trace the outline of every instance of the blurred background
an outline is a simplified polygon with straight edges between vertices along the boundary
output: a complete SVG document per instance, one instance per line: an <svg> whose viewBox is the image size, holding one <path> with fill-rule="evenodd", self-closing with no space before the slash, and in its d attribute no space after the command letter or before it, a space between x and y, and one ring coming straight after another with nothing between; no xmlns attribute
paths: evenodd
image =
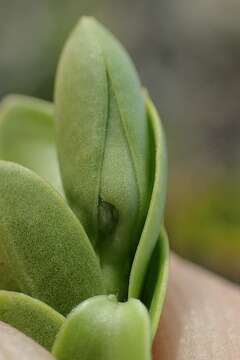
<svg viewBox="0 0 240 360"><path fill-rule="evenodd" d="M0 98L9 93L20 93L51 100L56 66L61 49L68 34L81 15L93 15L106 25L117 36L127 49L135 62L143 83L149 90L161 115L167 135L169 154L169 189L166 221L172 248L183 256L231 279L240 283L240 122L240 2L236 0L126 0L118 1L102 0L40 0L0 0Z"/></svg>

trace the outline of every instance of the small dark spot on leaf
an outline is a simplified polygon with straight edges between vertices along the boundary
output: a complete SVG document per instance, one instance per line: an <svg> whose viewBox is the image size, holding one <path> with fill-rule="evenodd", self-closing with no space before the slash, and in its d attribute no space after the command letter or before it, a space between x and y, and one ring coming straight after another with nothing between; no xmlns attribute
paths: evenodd
<svg viewBox="0 0 240 360"><path fill-rule="evenodd" d="M117 210L114 205L104 201L103 199L99 197L99 201L98 205L99 209L98 213L99 221L99 231L105 234L109 234L113 232L118 222L119 215Z"/></svg>

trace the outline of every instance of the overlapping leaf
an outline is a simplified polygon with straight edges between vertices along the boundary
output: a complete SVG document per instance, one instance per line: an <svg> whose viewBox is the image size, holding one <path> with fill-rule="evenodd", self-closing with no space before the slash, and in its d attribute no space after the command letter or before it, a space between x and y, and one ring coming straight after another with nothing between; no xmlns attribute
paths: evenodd
<svg viewBox="0 0 240 360"><path fill-rule="evenodd" d="M109 32L93 19L84 17L79 23L67 42L61 58L57 74L55 95L57 138L57 147L64 190L69 206L59 193L63 193L56 154L53 120L53 105L26 97L9 97L2 105L0 112L0 158L14 162L0 161L0 235L1 265L0 288L14 289L30 296L0 290L0 318L28 334L49 349L64 319L59 313L66 315L76 306L81 303L69 316L60 330L52 351L59 360L73 359L150 359L151 335L155 334L165 295L168 272L168 243L163 224L163 214L165 203L167 170L166 147L162 126L156 110L150 99L145 94L145 105L140 83L134 66L123 48ZM147 311L145 305L150 313L151 329ZM104 293L117 295L95 296Z"/></svg>
<svg viewBox="0 0 240 360"><path fill-rule="evenodd" d="M144 100L139 80L134 67L126 52L111 34L92 18L83 18L71 35L63 52L57 74L55 95L58 147L61 171L66 195L71 206L83 225L96 250L99 255L106 285L108 292L117 294L120 299L126 299L127 295L128 280L132 261L144 223L151 191L152 174L151 169L151 148L148 123L146 117L144 106Z"/></svg>
<svg viewBox="0 0 240 360"><path fill-rule="evenodd" d="M17 163L32 170L49 182L57 190L61 193L63 193L57 158L57 154L55 141L54 116L54 105L48 102L30 97L17 95L12 95L4 98L0 105L0 159Z"/></svg>
<svg viewBox="0 0 240 360"><path fill-rule="evenodd" d="M165 297L168 269L168 246L165 231L162 229L163 225L163 213L165 204L166 192L167 170L167 160L166 147L164 135L160 120L158 116L157 112L148 96L146 94L146 105L148 120L150 124L153 145L154 149L152 154L153 160L154 177L152 193L147 216L132 266L129 285L129 297L134 297L144 299L146 296L145 292L147 291L147 304L149 308L152 320L152 331L154 336L155 333L164 297ZM148 288L152 289L152 299ZM152 272L155 268L155 274Z"/></svg>
<svg viewBox="0 0 240 360"><path fill-rule="evenodd" d="M10 162L0 161L0 230L1 248L10 270L12 276L22 292L47 303L62 314L66 314L81 301L87 298L103 292L101 272L97 258L80 223L65 203L62 197L43 180L34 173L19 165Z"/></svg>
<svg viewBox="0 0 240 360"><path fill-rule="evenodd" d="M56 335L60 329L64 322L65 318L57 312L47 305L38 300L24 294L1 290L0 293L0 319L24 333L33 339L48 350L50 351L55 340Z"/></svg>

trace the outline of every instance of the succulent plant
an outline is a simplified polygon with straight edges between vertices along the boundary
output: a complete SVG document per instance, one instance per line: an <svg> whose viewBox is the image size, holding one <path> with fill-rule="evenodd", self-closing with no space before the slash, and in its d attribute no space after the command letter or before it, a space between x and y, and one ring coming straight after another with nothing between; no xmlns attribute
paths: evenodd
<svg viewBox="0 0 240 360"><path fill-rule="evenodd" d="M146 91L142 89L135 67L118 41L102 26L92 18L83 18L72 32L61 55L56 77L54 104L22 96L11 96L2 101L0 112L0 267L0 319L14 326L53 352L57 359L151 359L151 342L156 331L166 291L168 268L168 243L163 224L163 216L165 201L167 164L164 134L157 112Z"/></svg>

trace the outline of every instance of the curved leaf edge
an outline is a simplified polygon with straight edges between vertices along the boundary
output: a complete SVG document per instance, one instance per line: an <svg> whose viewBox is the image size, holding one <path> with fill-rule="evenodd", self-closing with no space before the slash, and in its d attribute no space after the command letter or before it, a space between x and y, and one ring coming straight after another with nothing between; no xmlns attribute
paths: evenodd
<svg viewBox="0 0 240 360"><path fill-rule="evenodd" d="M82 226L73 212L58 192L42 178L30 170L15 163L0 160L0 173L1 193L3 197L3 203L9 207L8 211L0 208L2 216L0 220L0 229L3 233L1 245L7 260L7 265L22 292L32 296L46 303L65 315L81 301L91 296L104 293L103 281L98 259ZM33 227L30 218L37 222L37 228ZM24 224L25 233L19 226L19 222ZM61 293L60 288L67 286L65 293ZM88 271L82 277L84 265ZM49 227L49 232L44 228L47 223ZM66 276L69 272L71 279ZM15 199L17 206L13 206ZM80 283L83 288L80 292ZM54 291L50 286L55 286ZM25 211L19 211L20 207ZM53 274L51 273L51 269L54 269ZM46 287L45 281L49 282ZM58 269L56 273L54 266ZM56 236L59 241L56 243ZM65 263L68 258L68 264ZM32 250L29 245L33 246ZM75 282L76 289L73 285Z"/></svg>
<svg viewBox="0 0 240 360"><path fill-rule="evenodd" d="M56 335L63 324L65 320L65 318L51 307L41 301L24 294L11 291L0 290L0 320L12 326L25 334L50 351Z"/></svg>
<svg viewBox="0 0 240 360"><path fill-rule="evenodd" d="M65 198L57 160L57 150L55 144L54 117L54 104L44 100L24 95L15 95L10 94L5 96L0 103L0 157L2 160L15 162L32 170L45 179ZM33 153L26 148L27 144L31 145L33 139L36 140L38 145L33 149ZM44 147L45 141L48 145L47 147L48 153ZM20 137L16 136L20 132ZM46 137L43 136L43 130ZM6 140L10 135L10 139ZM24 151L24 145L26 149ZM13 149L16 149L15 153Z"/></svg>
<svg viewBox="0 0 240 360"><path fill-rule="evenodd" d="M143 285L145 276L150 259L158 239L162 223L163 223L163 214L165 205L167 182L167 155L165 137L161 122L154 106L150 99L146 93L146 109L148 117L153 134L155 161L155 171L153 187L149 208L142 234L137 248L133 262L130 276L128 297L132 297L139 298L143 289Z"/></svg>
<svg viewBox="0 0 240 360"><path fill-rule="evenodd" d="M143 291L141 295L140 299L145 305L149 310L151 322L152 338L154 338L158 327L159 321L163 307L166 296L168 282L169 272L169 247L167 233L163 225L157 243L153 252L145 278Z"/></svg>
<svg viewBox="0 0 240 360"><path fill-rule="evenodd" d="M149 314L145 306L140 300L132 298L125 302L119 302L115 295L100 295L88 299L80 304L68 315L64 324L57 335L52 348L52 354L59 360L68 360L69 358L77 360L91 359L108 360L112 359L121 360L131 360L135 359L142 360L151 360L151 332ZM139 342L135 342L137 337Z"/></svg>

